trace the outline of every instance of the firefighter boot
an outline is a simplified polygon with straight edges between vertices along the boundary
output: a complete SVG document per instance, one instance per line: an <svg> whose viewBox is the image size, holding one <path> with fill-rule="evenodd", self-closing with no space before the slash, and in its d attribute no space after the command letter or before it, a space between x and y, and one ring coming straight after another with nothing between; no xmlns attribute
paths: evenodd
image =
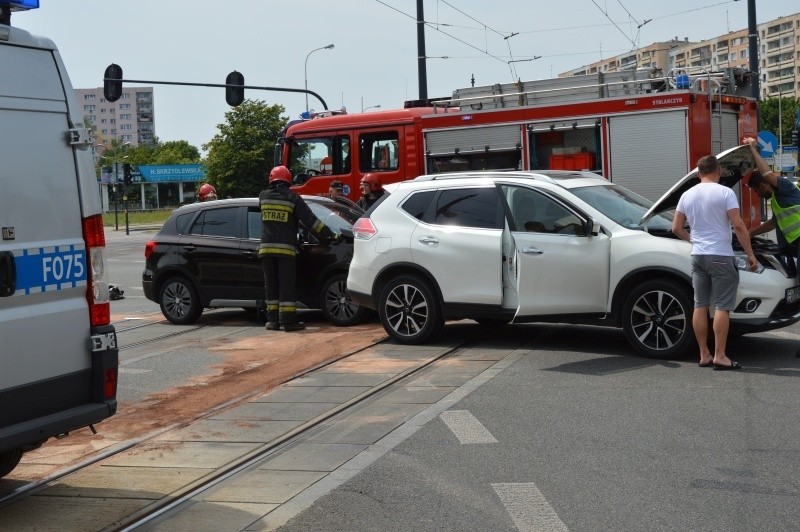
<svg viewBox="0 0 800 532"><path fill-rule="evenodd" d="M269 331L276 331L280 330L279 313L275 310L269 310L267 313L268 320L264 328Z"/></svg>
<svg viewBox="0 0 800 532"><path fill-rule="evenodd" d="M290 332L304 330L306 327L305 323L301 322L295 322L293 323L286 323L283 327L285 332Z"/></svg>

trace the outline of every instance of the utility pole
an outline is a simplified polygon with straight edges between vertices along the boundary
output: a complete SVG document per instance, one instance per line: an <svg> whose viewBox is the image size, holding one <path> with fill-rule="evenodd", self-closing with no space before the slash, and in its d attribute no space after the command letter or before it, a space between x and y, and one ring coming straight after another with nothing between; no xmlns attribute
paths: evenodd
<svg viewBox="0 0 800 532"><path fill-rule="evenodd" d="M417 0L417 29L418 59L418 67L419 99L424 100L428 99L427 88L426 56L425 45L425 38L424 31L425 25L423 9L423 0Z"/></svg>
<svg viewBox="0 0 800 532"><path fill-rule="evenodd" d="M760 101L760 75L758 45L758 33L756 11L756 0L748 0L748 40L749 69L751 73L751 96ZM757 131L760 131L760 111L757 111Z"/></svg>

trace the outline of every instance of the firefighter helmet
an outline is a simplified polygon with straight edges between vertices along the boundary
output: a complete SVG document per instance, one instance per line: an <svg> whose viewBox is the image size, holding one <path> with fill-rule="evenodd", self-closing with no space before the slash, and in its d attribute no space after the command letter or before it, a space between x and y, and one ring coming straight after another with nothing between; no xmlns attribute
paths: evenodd
<svg viewBox="0 0 800 532"><path fill-rule="evenodd" d="M201 186L198 191L198 197L199 201L208 201L217 199L216 191L214 187L210 184L206 183Z"/></svg>
<svg viewBox="0 0 800 532"><path fill-rule="evenodd" d="M291 184L292 179L291 172L284 166L276 166L270 171L269 178L269 182L271 183L274 181L283 181Z"/></svg>
<svg viewBox="0 0 800 532"><path fill-rule="evenodd" d="M376 175L371 173L366 173L361 179L360 183L367 183L371 191L374 192L380 191L383 188L379 179Z"/></svg>

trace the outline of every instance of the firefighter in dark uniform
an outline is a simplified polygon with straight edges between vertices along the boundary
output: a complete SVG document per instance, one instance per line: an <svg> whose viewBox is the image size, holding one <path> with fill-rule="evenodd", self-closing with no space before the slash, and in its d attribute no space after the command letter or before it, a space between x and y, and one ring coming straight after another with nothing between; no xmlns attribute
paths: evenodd
<svg viewBox="0 0 800 532"><path fill-rule="evenodd" d="M258 253L261 260L265 279L268 322L265 326L267 330L278 330L282 327L287 332L305 329L305 324L296 320L296 270L295 259L297 252L297 235L300 222L322 238L338 239L338 235L334 233L317 218L303 200L289 189L292 179L290 171L284 166L277 166L269 173L269 186L259 194L262 225L262 233Z"/></svg>

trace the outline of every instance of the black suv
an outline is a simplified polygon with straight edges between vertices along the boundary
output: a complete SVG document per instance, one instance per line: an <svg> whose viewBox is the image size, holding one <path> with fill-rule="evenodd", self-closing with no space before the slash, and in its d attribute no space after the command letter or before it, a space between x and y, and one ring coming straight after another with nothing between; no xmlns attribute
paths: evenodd
<svg viewBox="0 0 800 532"><path fill-rule="evenodd" d="M238 307L255 310L263 306L265 295L263 272L257 253L261 234L261 219L258 198L242 198L191 204L176 209L152 241L147 242L145 250L146 265L143 274L143 288L145 297L159 304L165 317L174 324L188 324L197 320L205 308ZM367 310L350 301L346 291L346 280L353 249L351 228L362 211L324 197L304 196L305 201L317 217L335 232L345 234L342 242L321 240L304 228L298 234L299 254L297 258L297 295L299 308L322 309L327 319L335 325L352 325L362 320Z"/></svg>

